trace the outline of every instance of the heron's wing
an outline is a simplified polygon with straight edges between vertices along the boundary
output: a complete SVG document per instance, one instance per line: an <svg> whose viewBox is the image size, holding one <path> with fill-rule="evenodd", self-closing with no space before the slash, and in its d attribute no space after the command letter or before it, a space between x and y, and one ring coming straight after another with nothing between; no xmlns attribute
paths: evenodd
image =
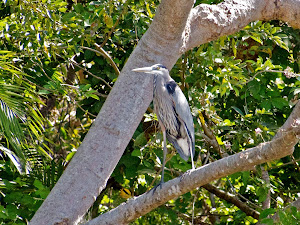
<svg viewBox="0 0 300 225"><path fill-rule="evenodd" d="M185 160L186 162L189 159L190 155L190 150L187 148L182 147L184 144L184 146L188 146L187 139L183 139L180 141L185 142L187 143L180 143L179 145L180 140L167 132L167 138L170 143L172 143L172 144L179 154L181 158ZM193 154L194 156L194 153Z"/></svg>
<svg viewBox="0 0 300 225"><path fill-rule="evenodd" d="M173 107L177 115L179 120L184 123L186 131L191 141L192 145L192 151L194 156L195 146L194 127L193 120L189 105L186 98L181 90L174 80L171 81L167 82L166 87L173 104ZM176 149L176 144L178 145L179 143L174 144L175 140L169 140L174 146Z"/></svg>

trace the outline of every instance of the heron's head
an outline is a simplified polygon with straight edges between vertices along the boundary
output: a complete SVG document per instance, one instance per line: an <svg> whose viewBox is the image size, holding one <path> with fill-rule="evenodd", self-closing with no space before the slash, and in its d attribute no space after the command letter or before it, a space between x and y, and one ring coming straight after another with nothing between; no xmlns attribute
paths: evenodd
<svg viewBox="0 0 300 225"><path fill-rule="evenodd" d="M141 72L148 73L152 74L165 76L169 76L169 72L167 68L164 66L160 64L156 64L150 67L145 67L133 69L132 71L137 72Z"/></svg>

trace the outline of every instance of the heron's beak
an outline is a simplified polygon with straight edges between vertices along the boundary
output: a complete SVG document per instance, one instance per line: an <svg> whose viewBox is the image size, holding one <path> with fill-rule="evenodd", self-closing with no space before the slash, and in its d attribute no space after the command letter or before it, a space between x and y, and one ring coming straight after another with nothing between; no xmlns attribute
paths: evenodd
<svg viewBox="0 0 300 225"><path fill-rule="evenodd" d="M135 72L139 72L152 73L153 72L152 67L141 67L143 68L138 68L131 70Z"/></svg>

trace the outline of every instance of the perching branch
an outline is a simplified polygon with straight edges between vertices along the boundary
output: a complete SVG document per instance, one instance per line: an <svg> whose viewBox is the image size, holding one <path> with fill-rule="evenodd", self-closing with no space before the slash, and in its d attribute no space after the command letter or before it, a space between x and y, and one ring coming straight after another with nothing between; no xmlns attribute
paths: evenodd
<svg viewBox="0 0 300 225"><path fill-rule="evenodd" d="M114 224L126 224L147 213L162 204L187 192L212 181L229 175L239 171L243 171L252 169L254 165L258 165L270 161L292 154L294 147L298 142L300 134L300 126L295 126L296 120L286 130L280 129L280 137L275 138L269 142L263 143L253 148L247 150L219 160L203 166L193 171L191 171L189 175L178 177L163 184L162 189L156 189L156 192L150 191L144 194L130 200L116 208L90 221L85 225ZM300 113L299 107L295 107L291 115L293 116ZM296 105L299 106L300 102Z"/></svg>
<svg viewBox="0 0 300 225"><path fill-rule="evenodd" d="M120 72L117 66L113 60L110 56L102 47L95 43L95 45L97 49L100 53L102 55L110 62L118 77L120 74Z"/></svg>

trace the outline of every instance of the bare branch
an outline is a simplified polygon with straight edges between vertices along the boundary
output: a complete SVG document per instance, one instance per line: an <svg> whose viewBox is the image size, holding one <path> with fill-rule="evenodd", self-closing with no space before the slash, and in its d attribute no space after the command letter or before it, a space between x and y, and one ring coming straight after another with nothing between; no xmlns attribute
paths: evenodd
<svg viewBox="0 0 300 225"><path fill-rule="evenodd" d="M111 64L115 71L118 77L119 76L120 72L117 66L113 60L110 56L102 47L95 43L96 48L100 51L100 55L101 53Z"/></svg>
<svg viewBox="0 0 300 225"><path fill-rule="evenodd" d="M240 200L235 196L231 194L219 189L213 185L209 184L204 184L206 185L201 186L210 192L214 194L218 197L227 201L233 204L246 213L247 216L251 216L256 219L259 219L259 212L258 212L245 204L245 203Z"/></svg>
<svg viewBox="0 0 300 225"><path fill-rule="evenodd" d="M221 148L213 132L206 124L203 116L201 112L199 110L199 117L200 123L203 129L204 133L202 135L206 142L211 145L216 152L223 158L225 156L227 156L227 154L225 155L223 155L224 153Z"/></svg>
<svg viewBox="0 0 300 225"><path fill-rule="evenodd" d="M70 62L75 66L83 70L91 76L95 77L95 78L100 80L106 84L111 90L112 88L104 79L100 77L95 75L79 65L78 63L73 60Z"/></svg>
<svg viewBox="0 0 300 225"><path fill-rule="evenodd" d="M253 81L255 77L260 74L266 72L270 72L279 73L277 72L281 73L285 73L285 71L271 70L261 70L263 71L258 71L258 72L254 74L255 75L251 77L246 83L248 83L252 81L252 79Z"/></svg>
<svg viewBox="0 0 300 225"><path fill-rule="evenodd" d="M113 60L107 52L99 45L95 43L94 45L95 45L98 50L93 49L88 47L81 46L80 48L92 51L103 56L103 57L109 61L115 71L115 73L116 73L118 77L120 73L120 72L117 66Z"/></svg>

